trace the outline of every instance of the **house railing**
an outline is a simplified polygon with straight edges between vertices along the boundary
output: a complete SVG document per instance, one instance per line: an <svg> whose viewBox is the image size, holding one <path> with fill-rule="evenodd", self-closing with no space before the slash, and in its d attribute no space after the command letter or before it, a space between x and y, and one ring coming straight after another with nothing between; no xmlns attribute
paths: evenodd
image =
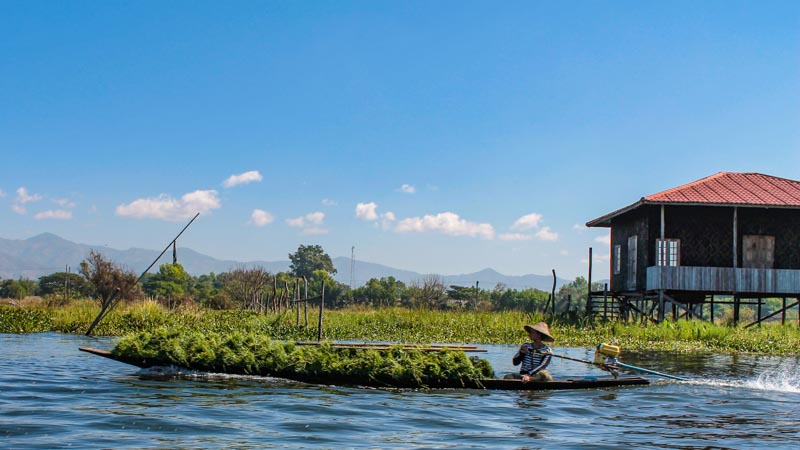
<svg viewBox="0 0 800 450"><path fill-rule="evenodd" d="M647 268L647 290L670 290L733 293L796 294L800 293L800 270L708 267L674 266L652 266Z"/></svg>

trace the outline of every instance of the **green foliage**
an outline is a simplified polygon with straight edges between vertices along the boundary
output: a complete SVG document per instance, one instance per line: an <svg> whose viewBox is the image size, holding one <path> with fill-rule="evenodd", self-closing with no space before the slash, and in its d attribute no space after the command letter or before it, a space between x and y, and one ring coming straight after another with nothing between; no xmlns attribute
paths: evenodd
<svg viewBox="0 0 800 450"><path fill-rule="evenodd" d="M0 298L11 298L21 300L24 298L35 294L37 286L35 281L21 277L17 280L9 279L0 281Z"/></svg>
<svg viewBox="0 0 800 450"><path fill-rule="evenodd" d="M84 298L91 295L91 287L82 276L76 273L58 272L40 277L38 283L40 296L55 296L66 299Z"/></svg>
<svg viewBox="0 0 800 450"><path fill-rule="evenodd" d="M550 293L536 289L526 289L518 291L512 289L508 289L501 285L497 285L490 295L491 301L495 309L500 310L515 310L531 312L544 310L545 306L549 299Z"/></svg>
<svg viewBox="0 0 800 450"><path fill-rule="evenodd" d="M48 311L41 309L11 307L0 305L0 333L24 333L43 332L50 331L53 327L52 315Z"/></svg>
<svg viewBox="0 0 800 450"><path fill-rule="evenodd" d="M124 360L147 360L152 364L167 365L171 364L203 371L277 376L304 381L409 388L440 387L479 387L481 379L494 377L492 366L485 360L472 361L463 351L444 350L438 351L424 351L397 345L387 350L371 349L337 348L326 342L316 345L297 345L291 342L274 341L262 335L242 332L223 334L190 330L183 327L161 327L154 330L124 336L111 353Z"/></svg>
<svg viewBox="0 0 800 450"><path fill-rule="evenodd" d="M171 298L177 298L185 295L189 284L189 280L192 278L185 270L181 264L176 263L174 264L167 263L159 266L159 271L158 273L148 277L144 283L143 290L149 295L154 297Z"/></svg>
<svg viewBox="0 0 800 450"><path fill-rule="evenodd" d="M593 347L602 342L620 345L627 350L709 351L724 352L751 352L786 355L800 353L800 331L795 320L784 326L774 323L748 328L717 325L695 320L663 323L659 325L629 324L613 322L572 321L553 320L538 313L526 313L519 311L485 312L465 311L453 312L426 309L381 308L361 310L326 310L324 318L324 338L334 340L382 341L414 343L474 343L513 344L527 339L521 325L544 320L550 322L558 347ZM178 309L170 311L153 302L143 302L123 306L112 311L94 330L97 335L117 336L142 331L151 331L159 327L187 327L202 333L230 334L236 332L256 334L282 340L313 340L317 338L316 316L312 311L310 327L296 325L293 314L267 314L241 310ZM66 307L0 307L0 333L47 332L84 333L100 309L95 302L74 302Z"/></svg>
<svg viewBox="0 0 800 450"><path fill-rule="evenodd" d="M391 276L379 279L373 278L368 281L365 286L354 289L352 295L353 303L362 305L375 306L395 306L399 304L406 289L405 284Z"/></svg>
<svg viewBox="0 0 800 450"><path fill-rule="evenodd" d="M321 246L317 245L300 245L297 251L289 256L291 262L290 269L293 276L300 278L310 279L316 270L322 270L333 276L337 273L330 256L326 254Z"/></svg>

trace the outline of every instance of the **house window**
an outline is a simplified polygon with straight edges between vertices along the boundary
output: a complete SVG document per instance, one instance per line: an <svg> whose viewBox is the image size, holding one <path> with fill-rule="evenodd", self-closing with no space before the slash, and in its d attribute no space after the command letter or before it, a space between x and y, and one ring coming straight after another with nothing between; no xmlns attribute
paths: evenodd
<svg viewBox="0 0 800 450"><path fill-rule="evenodd" d="M637 250L638 246L637 241L637 235L628 237L627 272L628 289L636 289L637 283Z"/></svg>
<svg viewBox="0 0 800 450"><path fill-rule="evenodd" d="M614 245L613 260L613 274L621 274L621 245L617 244L619 245Z"/></svg>
<svg viewBox="0 0 800 450"><path fill-rule="evenodd" d="M657 266L680 266L680 239L656 239L656 248Z"/></svg>
<svg viewBox="0 0 800 450"><path fill-rule="evenodd" d="M775 241L775 236L759 235L743 235L743 249L742 266L745 268L751 268L772 269L774 265Z"/></svg>

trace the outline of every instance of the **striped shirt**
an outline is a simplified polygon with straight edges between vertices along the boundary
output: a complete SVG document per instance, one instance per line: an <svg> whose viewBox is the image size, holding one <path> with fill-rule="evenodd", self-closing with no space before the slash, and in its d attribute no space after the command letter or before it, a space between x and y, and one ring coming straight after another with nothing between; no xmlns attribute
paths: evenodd
<svg viewBox="0 0 800 450"><path fill-rule="evenodd" d="M513 363L515 366L521 363L520 374L527 375L532 375L547 367L550 363L552 350L548 346L543 344L540 348L533 350L533 344L531 343L522 344L528 348L528 353L524 354L518 351L513 358Z"/></svg>

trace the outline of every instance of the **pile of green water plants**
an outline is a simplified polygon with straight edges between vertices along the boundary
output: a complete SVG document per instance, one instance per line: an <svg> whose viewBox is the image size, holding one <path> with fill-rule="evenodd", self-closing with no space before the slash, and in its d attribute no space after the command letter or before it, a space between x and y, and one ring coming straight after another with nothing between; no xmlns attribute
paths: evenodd
<svg viewBox="0 0 800 450"><path fill-rule="evenodd" d="M293 342L275 341L264 335L243 332L221 333L194 330L184 327L161 327L154 330L124 336L112 351L113 356L122 361L148 365L174 365L198 371L270 376L317 383L406 388L479 388L480 380L494 377L494 371L486 359L470 358L462 351L452 350L426 351L406 346L394 346L388 349L338 348L328 342L312 345L299 345Z"/></svg>

